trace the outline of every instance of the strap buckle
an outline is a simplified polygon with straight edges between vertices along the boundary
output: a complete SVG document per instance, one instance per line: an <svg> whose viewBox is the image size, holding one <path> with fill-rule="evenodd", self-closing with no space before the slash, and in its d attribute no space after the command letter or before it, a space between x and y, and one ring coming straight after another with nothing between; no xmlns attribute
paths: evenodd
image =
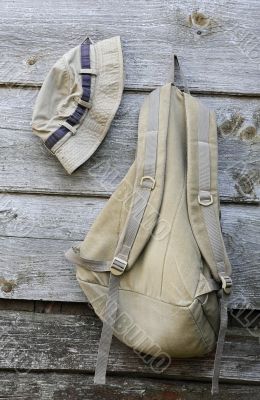
<svg viewBox="0 0 260 400"><path fill-rule="evenodd" d="M198 195L198 201L200 205L204 206L208 206L212 204L213 204L213 198L212 194L208 191L200 191Z"/></svg>
<svg viewBox="0 0 260 400"><path fill-rule="evenodd" d="M127 261L124 260L118 257L115 257L112 262L111 268L110 271L112 274L118 276L118 275L122 275L125 270L125 269L127 265Z"/></svg>
<svg viewBox="0 0 260 400"><path fill-rule="evenodd" d="M222 287L223 291L227 294L230 294L232 289L232 280L230 276L222 276L221 274L220 278L222 282Z"/></svg>
<svg viewBox="0 0 260 400"><path fill-rule="evenodd" d="M156 181L155 180L153 177L149 176L143 176L141 179L140 183L141 187L147 188L151 190L153 190L155 186Z"/></svg>

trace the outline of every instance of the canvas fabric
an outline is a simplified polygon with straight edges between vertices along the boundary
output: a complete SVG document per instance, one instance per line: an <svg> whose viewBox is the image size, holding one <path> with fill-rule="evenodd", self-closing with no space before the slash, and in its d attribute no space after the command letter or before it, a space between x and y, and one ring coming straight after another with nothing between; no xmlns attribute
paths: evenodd
<svg viewBox="0 0 260 400"><path fill-rule="evenodd" d="M73 172L86 161L93 154L104 138L109 128L120 103L123 89L123 63L120 37L114 37L97 43L87 42L72 49L62 56L53 66L45 79L36 101L34 108L32 122L33 132L39 137L57 158L69 174ZM49 145L51 137L61 127L70 130L52 146ZM77 108L80 103L79 111L82 115L78 122L72 126L67 123L70 116L77 114ZM82 100L83 89L84 84L88 99ZM87 67L82 66L82 51L85 52L83 60Z"/></svg>
<svg viewBox="0 0 260 400"><path fill-rule="evenodd" d="M114 335L123 342L137 351L155 356L186 357L202 356L215 348L219 326L219 305L217 291L221 287L216 265L212 252L201 208L198 204L198 167L196 155L199 100L181 91L170 83L158 89L160 99L158 141L156 165L155 186L152 191L139 228L129 255L127 268L120 278L117 316L114 328ZM81 259L107 262L113 259L127 220L136 188L142 176L142 163L148 126L149 104L149 94L142 105L139 118L137 157L126 176L119 185L94 223L83 242L73 251L78 251ZM77 279L98 316L104 320L109 282L110 272L93 272L91 262L77 265ZM219 215L219 206L217 186L217 140L215 115L211 111L209 126L212 188L214 200L214 210ZM227 271L231 272L229 262L226 256Z"/></svg>

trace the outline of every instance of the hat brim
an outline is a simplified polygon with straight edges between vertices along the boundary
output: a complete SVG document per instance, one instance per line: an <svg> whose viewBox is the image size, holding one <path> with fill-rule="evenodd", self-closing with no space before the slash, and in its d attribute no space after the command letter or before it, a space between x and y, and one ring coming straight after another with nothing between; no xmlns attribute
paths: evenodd
<svg viewBox="0 0 260 400"><path fill-rule="evenodd" d="M71 136L60 146L54 151L55 155L69 174L71 174L85 162L87 161L96 150L105 137L121 101L123 89L123 61L120 37L118 36L98 42L92 46L91 56L91 69L93 66L97 72L91 92L91 100L92 107L87 113L80 126L79 126L75 135Z"/></svg>

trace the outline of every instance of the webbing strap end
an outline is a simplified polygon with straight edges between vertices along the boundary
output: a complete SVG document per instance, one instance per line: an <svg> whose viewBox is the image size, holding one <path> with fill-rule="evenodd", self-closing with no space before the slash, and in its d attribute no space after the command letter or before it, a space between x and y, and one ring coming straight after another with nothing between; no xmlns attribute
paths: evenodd
<svg viewBox="0 0 260 400"><path fill-rule="evenodd" d="M226 293L222 290L222 295L220 301L220 325L218 338L215 356L213 373L212 380L211 394L213 395L219 393L219 380L221 364L221 360L223 352L225 338L228 322L227 303L228 305Z"/></svg>

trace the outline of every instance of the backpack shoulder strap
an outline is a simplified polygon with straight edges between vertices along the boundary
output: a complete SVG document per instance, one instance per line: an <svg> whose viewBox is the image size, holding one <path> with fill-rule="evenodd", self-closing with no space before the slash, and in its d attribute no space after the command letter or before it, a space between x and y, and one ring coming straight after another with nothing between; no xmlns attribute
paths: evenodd
<svg viewBox="0 0 260 400"><path fill-rule="evenodd" d="M164 188L164 179L166 160L166 153L171 87L170 83L152 92L146 99L141 109L138 128L138 142L136 159L135 178L131 200L131 205L116 247L112 261L99 261L83 258L80 253L80 245L66 252L66 256L69 260L94 272L110 272L109 284L106 304L103 316L103 324L96 364L94 382L98 384L104 384L105 382L109 352L113 334L113 330L117 314L119 299L119 290L120 278L124 271L132 267L151 235L158 219Z"/></svg>
<svg viewBox="0 0 260 400"><path fill-rule="evenodd" d="M133 197L124 228L119 239L113 260L111 264L109 286L103 325L99 347L95 372L94 382L98 384L104 384L105 382L107 364L117 312L119 299L119 289L120 277L126 269L131 268L151 234L159 215L159 210L163 194L166 151L165 151L170 99L170 92L171 84L164 87L153 91L148 97L148 103L147 122L141 117L139 121L138 144L136 160L137 165L136 172L136 176L133 193ZM165 124L165 116L167 122L165 127L160 126ZM161 113L166 113L163 117L161 119Z"/></svg>
<svg viewBox="0 0 260 400"><path fill-rule="evenodd" d="M214 279L221 284L222 288L220 292L220 327L214 366L212 385L212 392L217 394L221 358L227 324L227 311L228 295L231 290L232 282L230 277L231 273L231 266L226 251L222 235L219 216L219 203L217 181L217 173L218 169L217 160L217 130L215 118L215 114L205 107L201 102L189 95L185 95L185 100L188 148L187 155L188 162L187 177L187 192L188 210L191 224L194 234L203 256L209 266Z"/></svg>
<svg viewBox="0 0 260 400"><path fill-rule="evenodd" d="M219 216L219 204L217 174L218 170L217 160L218 156L217 143L217 130L214 112L209 111L202 103L192 96L185 94L185 100L187 131L187 199L189 216L193 232L204 258L208 264L215 281L222 283L223 277L231 275L231 266L226 251L222 235Z"/></svg>

